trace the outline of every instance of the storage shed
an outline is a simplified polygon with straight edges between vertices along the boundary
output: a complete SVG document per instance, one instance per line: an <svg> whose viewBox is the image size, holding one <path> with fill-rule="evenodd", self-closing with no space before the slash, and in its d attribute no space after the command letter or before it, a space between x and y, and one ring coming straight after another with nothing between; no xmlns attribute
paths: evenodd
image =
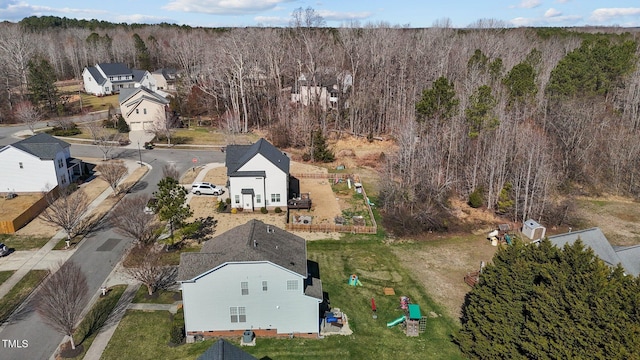
<svg viewBox="0 0 640 360"><path fill-rule="evenodd" d="M523 235L534 241L544 238L546 232L546 228L535 221L531 219L528 220L523 223L522 231Z"/></svg>

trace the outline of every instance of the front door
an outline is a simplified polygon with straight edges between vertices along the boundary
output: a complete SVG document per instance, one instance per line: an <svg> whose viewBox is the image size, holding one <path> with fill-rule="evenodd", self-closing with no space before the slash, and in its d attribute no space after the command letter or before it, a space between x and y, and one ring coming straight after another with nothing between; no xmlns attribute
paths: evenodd
<svg viewBox="0 0 640 360"><path fill-rule="evenodd" d="M252 211L254 210L253 203L253 194L242 194L242 198L243 210L246 211Z"/></svg>

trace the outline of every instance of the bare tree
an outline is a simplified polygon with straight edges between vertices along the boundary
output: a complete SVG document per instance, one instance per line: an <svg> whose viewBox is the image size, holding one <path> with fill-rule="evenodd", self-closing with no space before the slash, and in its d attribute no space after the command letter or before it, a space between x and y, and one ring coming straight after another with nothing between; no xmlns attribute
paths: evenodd
<svg viewBox="0 0 640 360"><path fill-rule="evenodd" d="M166 164L163 168L163 177L165 178L167 177L172 178L176 180L180 180L180 175L178 170L177 169L174 164Z"/></svg>
<svg viewBox="0 0 640 360"><path fill-rule="evenodd" d="M121 181L128 173L128 169L121 160L111 161L98 165L96 169L113 190L116 195L118 192L118 185Z"/></svg>
<svg viewBox="0 0 640 360"><path fill-rule="evenodd" d="M32 133L35 133L34 130L36 124L42 119L42 115L41 111L37 108L29 101L25 101L20 103L16 106L14 111L14 115L17 121L21 122L28 126Z"/></svg>
<svg viewBox="0 0 640 360"><path fill-rule="evenodd" d="M164 288L170 285L174 282L176 272L175 268L163 264L161 260L161 253L157 248L151 245L138 244L131 249L131 251L123 263L125 271L130 277L143 283L147 288L149 297L158 289Z"/></svg>
<svg viewBox="0 0 640 360"><path fill-rule="evenodd" d="M145 212L144 210L150 198L148 195L134 195L128 196L121 200L110 216L110 222L115 229L123 235L132 237L141 244L151 244L157 239L159 231L163 227L161 223L157 221L155 214Z"/></svg>
<svg viewBox="0 0 640 360"><path fill-rule="evenodd" d="M173 133L174 129L178 126L180 122L178 116L168 111L166 108L162 113L157 115L153 123L155 132L166 137L168 145L171 145L171 140Z"/></svg>
<svg viewBox="0 0 640 360"><path fill-rule="evenodd" d="M120 135L116 132L105 129L100 122L90 122L85 125L94 140L94 144L100 149L103 154L103 160L107 160L109 153L117 146Z"/></svg>
<svg viewBox="0 0 640 360"><path fill-rule="evenodd" d="M47 222L60 227L64 230L67 236L67 246L69 246L72 237L73 237L85 229L87 225L91 222L90 218L83 221L83 217L89 207L89 198L83 190L72 191L68 188L60 190L60 196L56 199L54 195L50 193L46 196L49 206L41 213L40 218Z"/></svg>
<svg viewBox="0 0 640 360"><path fill-rule="evenodd" d="M88 287L86 278L81 269L77 264L72 261L68 261L59 265L59 269L46 280L37 294L37 311L51 327L70 338L71 347L75 350L75 343L72 336L74 332L76 323L80 320L88 293Z"/></svg>

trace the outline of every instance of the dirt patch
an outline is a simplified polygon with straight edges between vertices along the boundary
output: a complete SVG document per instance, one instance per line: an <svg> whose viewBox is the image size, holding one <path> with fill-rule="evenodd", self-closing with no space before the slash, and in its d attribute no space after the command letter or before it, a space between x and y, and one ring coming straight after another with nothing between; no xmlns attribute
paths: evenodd
<svg viewBox="0 0 640 360"><path fill-rule="evenodd" d="M26 210L39 200L41 199L43 195L39 193L37 194L21 194L11 199L6 199L4 196L0 198L0 219L8 221L15 218Z"/></svg>

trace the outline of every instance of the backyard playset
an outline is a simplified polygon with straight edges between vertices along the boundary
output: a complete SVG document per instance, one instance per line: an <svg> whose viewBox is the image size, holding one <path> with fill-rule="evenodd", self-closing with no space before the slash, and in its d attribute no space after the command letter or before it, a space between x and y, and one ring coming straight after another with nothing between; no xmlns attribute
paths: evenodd
<svg viewBox="0 0 640 360"><path fill-rule="evenodd" d="M400 296L400 309L404 311L403 315L387 323L387 327L390 328L400 324L404 325L405 332L407 336L417 336L426 330L426 316L422 316L420 308L418 304L412 304L409 297L404 296Z"/></svg>

